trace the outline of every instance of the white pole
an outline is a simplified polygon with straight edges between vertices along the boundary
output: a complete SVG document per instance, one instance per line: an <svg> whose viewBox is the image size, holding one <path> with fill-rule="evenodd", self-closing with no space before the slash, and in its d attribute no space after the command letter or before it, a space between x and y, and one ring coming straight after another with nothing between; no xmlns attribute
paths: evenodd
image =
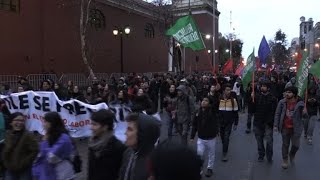
<svg viewBox="0 0 320 180"><path fill-rule="evenodd" d="M213 32L212 37L213 37L212 41L213 45L212 48L213 46L212 50L213 60L213 66L214 72L215 74L216 68L216 61L215 57L216 59L215 46L216 33L215 31L216 27L215 18L215 1L217 0L213 0L212 9L213 7L212 18L213 28Z"/></svg>
<svg viewBox="0 0 320 180"><path fill-rule="evenodd" d="M175 45L172 45L169 50L170 52L168 54L168 71L171 72L173 71L172 67L173 61L173 46Z"/></svg>

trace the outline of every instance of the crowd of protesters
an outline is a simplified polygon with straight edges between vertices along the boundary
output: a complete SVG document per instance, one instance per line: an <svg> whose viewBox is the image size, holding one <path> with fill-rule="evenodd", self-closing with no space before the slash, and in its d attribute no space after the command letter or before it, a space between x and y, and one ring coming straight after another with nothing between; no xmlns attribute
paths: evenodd
<svg viewBox="0 0 320 180"><path fill-rule="evenodd" d="M60 100L76 99L85 103L92 104L105 103L109 105L119 105L129 107L132 112L126 117L122 117L127 120L126 140L123 145L114 135L114 113L109 110L100 110L92 114L91 121L92 136L89 141L88 148L88 180L106 179L135 180L148 180L176 179L197 180L201 179L203 163L205 159L204 152L208 153L208 159L205 176L212 177L215 160L216 137L220 137L222 144L222 161L227 163L231 133L236 130L239 120L239 113L248 112L246 134L253 132L257 142L258 161L262 162L266 156L268 162L273 162L273 133L279 131L282 135L282 168L287 169L289 165L289 159L292 164L300 145L299 138L303 132L308 143L312 145L313 132L319 107L320 93L318 84L313 77L309 75L308 88L308 97L299 97L295 86L296 80L294 74L284 74L268 76L258 76L244 88L241 78L237 76L218 76L207 73L195 73L190 75L165 73L156 75L150 78L132 74L117 80L114 78L98 81L87 87L80 87L71 80L65 85L49 80L44 80L39 88L31 87L26 79L20 78L16 91L7 86L1 86L0 94L9 95L13 92L21 92L31 90L50 91L54 92ZM74 179L77 172L74 161L77 154L77 149L75 144L68 134L59 114L55 112L45 114L43 126L47 133L37 141L32 134L25 129L25 120L23 114L19 113L10 114L5 106L4 101L0 104L0 141L2 156L0 167L5 174L5 179L12 180L28 179L47 180L60 180ZM168 139L155 147L160 135L160 123L152 115L158 112L168 114ZM197 134L197 155L187 147L188 140L193 141ZM171 139L175 135L180 136L179 143Z"/></svg>

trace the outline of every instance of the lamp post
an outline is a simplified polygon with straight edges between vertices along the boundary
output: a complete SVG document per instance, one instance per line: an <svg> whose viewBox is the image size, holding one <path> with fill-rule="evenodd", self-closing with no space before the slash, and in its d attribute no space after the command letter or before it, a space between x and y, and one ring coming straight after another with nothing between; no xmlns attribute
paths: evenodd
<svg viewBox="0 0 320 180"><path fill-rule="evenodd" d="M205 37L206 40L212 40L213 44L213 46L212 51L215 52L216 52L215 47L215 42L214 44L215 39L214 36L209 35L211 34L206 34ZM212 62L211 62L213 66L214 72L215 70L215 53L212 53ZM210 55L211 51L211 49L209 53L209 49L208 52Z"/></svg>
<svg viewBox="0 0 320 180"><path fill-rule="evenodd" d="M316 43L315 45L316 51L315 55L315 59L318 60L319 56L319 47L320 47L319 43Z"/></svg>
<svg viewBox="0 0 320 180"><path fill-rule="evenodd" d="M123 73L124 73L124 69L123 54L123 35L127 35L128 36L130 34L131 30L129 27L121 28L116 27L113 31L113 35L116 36L120 35L120 72Z"/></svg>

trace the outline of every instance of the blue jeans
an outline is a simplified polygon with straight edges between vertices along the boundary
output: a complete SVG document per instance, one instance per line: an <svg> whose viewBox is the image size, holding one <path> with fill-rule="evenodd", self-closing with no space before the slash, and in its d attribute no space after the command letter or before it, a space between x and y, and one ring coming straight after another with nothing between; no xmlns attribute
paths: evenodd
<svg viewBox="0 0 320 180"><path fill-rule="evenodd" d="M3 180L32 180L32 176L31 169L27 169L29 170L26 170L23 172L19 174L11 172L8 169L5 174L5 179Z"/></svg>

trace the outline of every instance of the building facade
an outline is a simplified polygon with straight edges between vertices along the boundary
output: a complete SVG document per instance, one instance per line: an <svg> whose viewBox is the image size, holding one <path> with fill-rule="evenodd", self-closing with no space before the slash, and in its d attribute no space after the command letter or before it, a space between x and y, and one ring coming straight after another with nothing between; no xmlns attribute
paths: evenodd
<svg viewBox="0 0 320 180"><path fill-rule="evenodd" d="M183 70L187 71L194 70L211 70L212 64L211 57L207 54L207 50L193 52L189 50L177 52L173 59L171 50L178 47L172 44L169 38L164 35L166 29L162 22L163 18L155 6L140 0L97 0L89 7L88 21L86 37L86 51L89 62L95 72L120 72L121 66L120 60L122 56L124 72L159 72L177 69L177 62L183 62ZM73 0L30 0L26 1L12 0L1 0L0 5L0 20L1 24L0 33L0 44L1 74L57 73L71 73L88 72L83 62L82 57L80 32L81 1ZM218 21L219 13L214 4L204 0L192 5L192 12L202 34L212 34L214 28L218 33ZM114 28L124 28L130 27L130 35L123 35L122 49L120 36L114 36L113 32ZM173 19L177 18L187 12L182 6L177 6L177 10ZM207 48L212 48L213 42L206 41ZM213 17L213 11L212 7L216 10Z"/></svg>

